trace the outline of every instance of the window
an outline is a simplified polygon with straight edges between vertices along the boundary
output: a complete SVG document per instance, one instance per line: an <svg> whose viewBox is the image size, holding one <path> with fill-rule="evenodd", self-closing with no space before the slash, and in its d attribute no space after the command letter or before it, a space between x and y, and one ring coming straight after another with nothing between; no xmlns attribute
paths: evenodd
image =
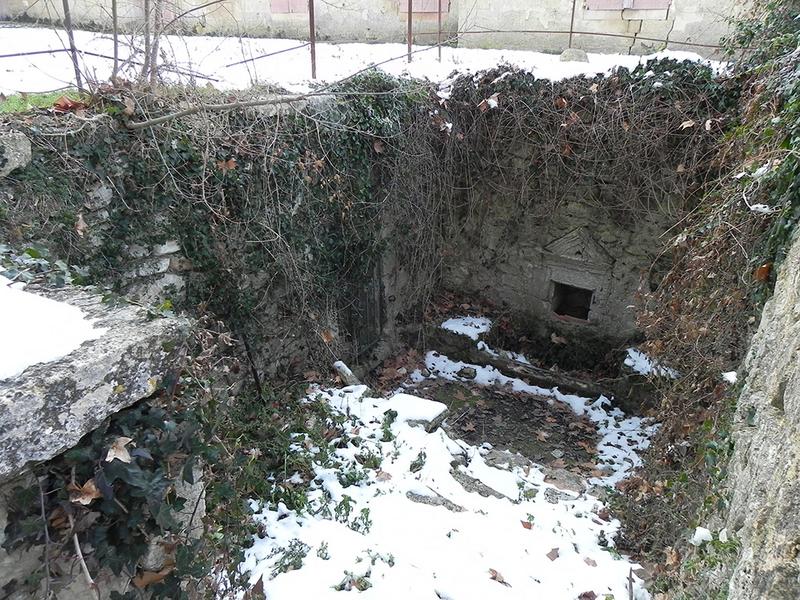
<svg viewBox="0 0 800 600"><path fill-rule="evenodd" d="M586 8L590 10L610 10L617 11L625 9L646 10L659 10L668 9L672 0L585 0Z"/></svg>
<svg viewBox="0 0 800 600"><path fill-rule="evenodd" d="M594 292L593 290L585 289L553 281L553 290L552 307L555 314L561 316L565 316L586 321L588 319Z"/></svg>
<svg viewBox="0 0 800 600"><path fill-rule="evenodd" d="M412 9L413 13L438 13L439 0L412 0ZM408 0L397 0L401 14L407 12L408 4ZM449 12L450 0L442 0L442 14Z"/></svg>
<svg viewBox="0 0 800 600"><path fill-rule="evenodd" d="M271 0L271 13L276 14L303 13L308 13L308 0Z"/></svg>

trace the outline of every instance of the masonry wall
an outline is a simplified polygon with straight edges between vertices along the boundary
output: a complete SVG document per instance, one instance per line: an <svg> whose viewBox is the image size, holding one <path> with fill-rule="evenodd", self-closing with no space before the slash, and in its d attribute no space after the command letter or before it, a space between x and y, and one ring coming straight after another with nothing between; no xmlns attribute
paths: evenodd
<svg viewBox="0 0 800 600"><path fill-rule="evenodd" d="M636 335L634 297L642 282L647 282L660 245L657 240L668 227L669 219L654 212L628 223L620 223L578 194L549 214L519 208L511 197L494 197L488 212L469 221L459 244L451 249L444 283L449 288L480 294L508 307L514 312L530 317L540 328L539 334L547 334L550 330L619 339ZM557 314L557 285L587 290L593 294L587 318L583 320Z"/></svg>
<svg viewBox="0 0 800 600"><path fill-rule="evenodd" d="M693 50L705 55L715 55L714 49L685 46L681 41L715 45L729 30L728 19L748 5L734 0L673 0L668 9L588 10L584 0L443 0L444 13L443 26L446 38L462 31L458 44L467 47L523 49L559 53L569 45L569 36L563 33L527 33L528 30L569 31L574 10L574 30L612 35L575 35L572 46L595 52L614 52L649 53L663 48L663 43L642 39L648 37L670 40L669 48ZM195 33L297 38L308 38L307 0L231 0L199 8L207 3L202 0L175 0L166 4L165 22L189 10L180 20L182 30ZM316 1L317 39L343 42L404 41L406 37L406 0L345 0L336 3ZM28 17L32 19L61 20L61 2L53 0L6 0L0 7L0 18ZM110 0L72 0L73 21L79 26L111 27ZM436 38L438 0L414 0L414 20L415 42L419 44L434 43ZM128 31L140 27L143 17L143 0L119 0L120 25ZM517 33L498 33L491 30L513 30Z"/></svg>

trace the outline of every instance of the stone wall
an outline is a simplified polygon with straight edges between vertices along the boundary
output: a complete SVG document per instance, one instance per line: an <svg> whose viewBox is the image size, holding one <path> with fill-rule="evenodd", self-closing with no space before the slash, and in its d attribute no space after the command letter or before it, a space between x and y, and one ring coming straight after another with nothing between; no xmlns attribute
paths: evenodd
<svg viewBox="0 0 800 600"><path fill-rule="evenodd" d="M588 10L583 0L443 0L445 38L464 31L458 43L465 47L506 48L560 52L568 46L569 36L562 33L528 33L527 30L568 31L575 6L574 30L612 35L593 36L579 35L574 38L574 47L595 52L649 53L662 48L664 44L636 37L669 39L671 49L690 49L706 55L714 54L714 49L683 46L681 41L715 45L729 30L729 18L748 3L731 0L672 0L668 9ZM185 30L196 33L248 35L307 39L308 35L308 18L305 0L227 0L223 5L206 3L201 0L183 0L167 3L166 21L193 8L180 22ZM406 39L406 0L346 0L340 3L316 2L317 39L343 42L402 41ZM14 18L23 15L33 19L61 19L61 2L50 0L31 2L24 0L9 0L0 7L0 18ZM72 20L79 25L110 27L110 3L106 0L72 0ZM414 30L416 44L435 43L437 29L436 0L415 0ZM127 31L139 27L144 16L140 0L119 0L120 23ZM514 31L500 34L491 30Z"/></svg>
<svg viewBox="0 0 800 600"><path fill-rule="evenodd" d="M734 454L730 466L728 484L732 494L727 526L728 531L742 546L730 583L728 599L735 600L787 599L800 597L800 237L795 237L792 247L779 272L774 295L765 306L760 324L743 367L746 377L738 403Z"/></svg>
<svg viewBox="0 0 800 600"><path fill-rule="evenodd" d="M489 211L477 218L472 218L458 244L451 251L444 283L449 288L477 293L500 303L506 303L514 311L530 316L541 324L540 334L546 334L549 328L565 332L584 333L614 338L627 338L635 335L634 295L657 256L660 236L668 227L669 219L655 212L626 223L619 223L595 204L575 198L559 206L553 214L543 215L534 210L517 207L512 197L493 197ZM582 319L564 315L563 294L573 288L591 291L588 318Z"/></svg>

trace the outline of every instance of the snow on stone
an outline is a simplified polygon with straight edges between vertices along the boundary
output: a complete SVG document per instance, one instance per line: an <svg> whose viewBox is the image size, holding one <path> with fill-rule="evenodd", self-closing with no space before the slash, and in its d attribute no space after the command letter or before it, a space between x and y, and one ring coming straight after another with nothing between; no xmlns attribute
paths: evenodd
<svg viewBox="0 0 800 600"><path fill-rule="evenodd" d="M646 354L635 348L628 348L624 364L629 367L637 373L647 376L652 375L658 377L665 377L674 379L679 376L678 372L668 367L659 364Z"/></svg>
<svg viewBox="0 0 800 600"><path fill-rule="evenodd" d="M441 428L431 433L409 423L412 417L435 415L440 409L438 403L406 395L386 399L366 397L367 387L354 386L342 389L318 391L309 401L325 402L348 417L349 433L336 445L334 464L317 462L318 455L298 444L297 452L307 452L316 476L310 485L308 510L300 513L281 504L272 507L253 500L256 517L266 535L247 551L244 564L254 584L262 577L264 593L272 600L293 600L297 598L342 599L342 589L358 580L361 598L381 600L435 599L464 600L549 598L571 600L588 591L600 597L628 598L628 574L636 565L609 550L620 525L616 519L606 522L596 516L604 504L589 494L544 494L551 488L538 468L503 470L485 464L479 448L451 439ZM453 466L499 493L488 498L466 490L453 476ZM364 469L355 457L367 451L382 458L380 470ZM338 475L352 469L363 471L363 481L346 487ZM391 428L394 440L384 441L386 416L391 410L399 413ZM301 567L281 573L281 561L302 554ZM634 576L633 592L636 600L650 598L641 581ZM407 402L408 411L397 409Z"/></svg>
<svg viewBox="0 0 800 600"><path fill-rule="evenodd" d="M696 546L699 546L707 542L713 541L713 535L709 529L702 527L698 526L695 531L690 541L690 543Z"/></svg>
<svg viewBox="0 0 800 600"><path fill-rule="evenodd" d="M608 474L592 478L588 482L593 485L613 485L622 480L643 464L639 453L649 448L650 438L658 427L641 417L627 417L617 408L612 408L610 400L604 396L593 399L562 393L556 388L548 389L530 385L520 379L507 377L493 367L475 365L453 360L436 352L429 352L426 356L426 366L432 376L454 381L466 381L457 374L464 368L475 368L476 376L472 382L485 386L509 386L513 391L547 398L567 404L579 416L585 416L596 426L601 439L597 446L599 468Z"/></svg>
<svg viewBox="0 0 800 600"><path fill-rule="evenodd" d="M95 329L85 318L80 308L30 293L12 286L10 280L0 276L0 379L8 379L21 373L29 366L59 359L74 351L84 342L101 337L107 330L100 328Z"/></svg>
<svg viewBox="0 0 800 600"><path fill-rule="evenodd" d="M617 66L632 68L652 58L670 58L703 61L699 55L686 52L668 51L642 57L612 54L588 54L589 62L561 62L559 56L527 51L456 48L442 48L443 61L439 63L435 46L415 46L412 63L406 63L404 44L339 44L317 43L318 83L337 81L374 64L380 64L380 69L395 76L407 75L440 83L454 73L473 73L503 65L520 68L531 72L538 78L557 80L579 75L593 75L607 73ZM243 89L255 84L276 83L292 91L303 92L311 89L309 47L289 50L306 43L298 40L280 39L168 35L161 38L160 49L172 71L162 69L162 77L173 83L191 83L191 73L213 79L195 78L199 85L210 83L218 89ZM0 82L0 93L41 92L74 85L69 53L60 52L52 55L45 54L2 59L3 78ZM19 52L47 50L63 50L66 37L63 30L29 27L0 27L3 47ZM110 33L75 31L76 45L81 51L113 56L113 43ZM107 80L111 75L112 61L85 53L80 59L83 71L97 81ZM125 36L126 43L120 46L120 60L123 64L130 58L130 47L130 36ZM242 64L234 63L282 50L288 51ZM443 87L439 97L448 98L448 87ZM719 63L704 61L718 69ZM133 77L133 71L124 74Z"/></svg>
<svg viewBox="0 0 800 600"><path fill-rule="evenodd" d="M722 379L728 383L732 384L736 384L738 379L737 372L735 371L726 372L722 373Z"/></svg>
<svg viewBox="0 0 800 600"><path fill-rule="evenodd" d="M466 336L474 340L478 340L480 334L490 331L492 323L491 320L485 317L477 317L465 316L463 317L457 317L446 320L441 325L442 328L451 332Z"/></svg>

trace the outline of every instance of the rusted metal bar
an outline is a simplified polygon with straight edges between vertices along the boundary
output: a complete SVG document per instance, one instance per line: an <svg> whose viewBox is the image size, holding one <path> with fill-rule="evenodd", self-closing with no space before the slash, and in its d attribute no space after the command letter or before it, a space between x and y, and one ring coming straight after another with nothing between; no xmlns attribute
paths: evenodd
<svg viewBox="0 0 800 600"><path fill-rule="evenodd" d="M407 5L407 61L408 63L412 62L412 50L413 28L413 0L408 0Z"/></svg>
<svg viewBox="0 0 800 600"><path fill-rule="evenodd" d="M78 91L83 91L83 87L81 74L78 59L78 53L75 43L70 11L69 0L62 0L62 4L64 13L64 26L66 30L69 43L70 54L73 65Z"/></svg>
<svg viewBox="0 0 800 600"><path fill-rule="evenodd" d="M311 65L312 79L316 79L317 75L316 60L316 45L315 22L315 9L314 0L308 0L309 16L309 36L311 59Z"/></svg>
<svg viewBox="0 0 800 600"><path fill-rule="evenodd" d="M572 48L573 38L574 26L576 7L577 0L573 0L569 34L568 48Z"/></svg>
<svg viewBox="0 0 800 600"><path fill-rule="evenodd" d="M442 0L438 0L438 36L437 40L438 50L438 60L441 64L442 60Z"/></svg>

